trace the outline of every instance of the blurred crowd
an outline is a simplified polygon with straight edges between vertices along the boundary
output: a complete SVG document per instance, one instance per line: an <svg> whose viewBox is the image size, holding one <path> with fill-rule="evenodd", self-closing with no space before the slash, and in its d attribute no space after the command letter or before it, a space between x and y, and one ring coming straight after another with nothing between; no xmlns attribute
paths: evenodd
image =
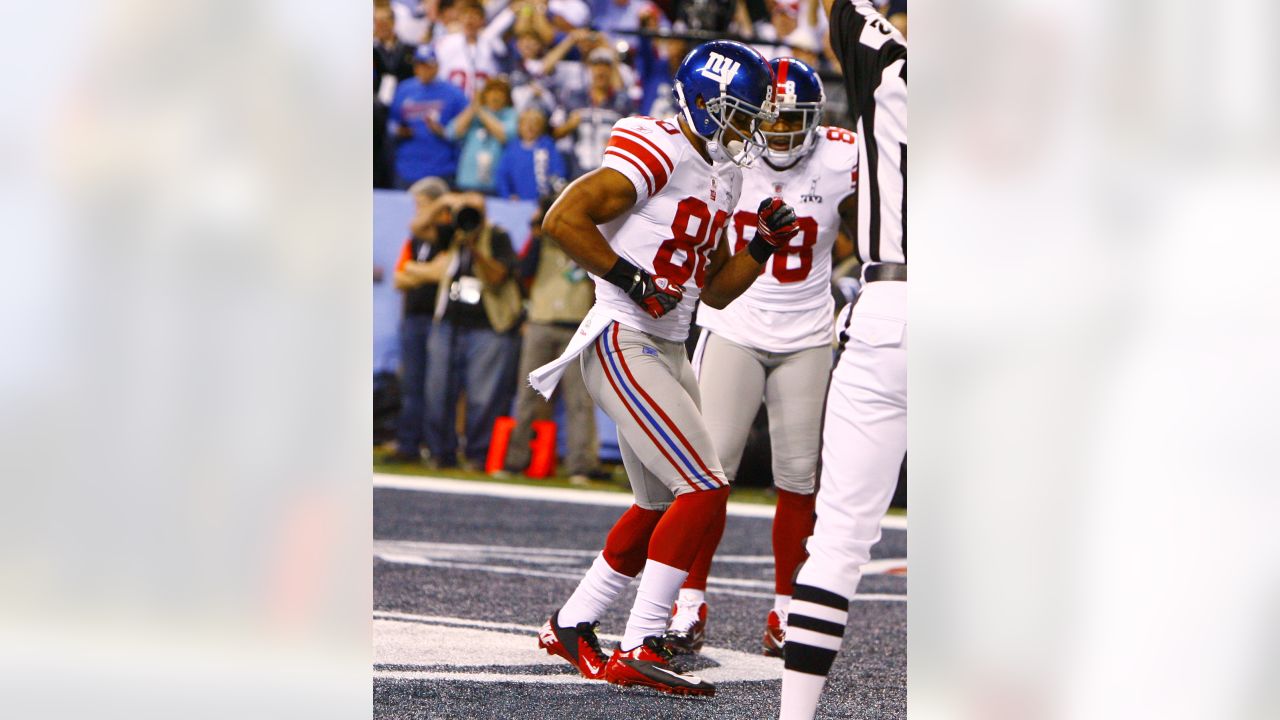
<svg viewBox="0 0 1280 720"><path fill-rule="evenodd" d="M767 57L795 56L834 76L840 70L830 49L820 0L375 0L373 9L374 187L404 189L425 177L440 177L453 188L508 199L538 200L598 165L611 127L620 118L635 114L662 117L674 114L670 80L685 52L702 39L729 37L745 40ZM906 0L882 0L882 12L906 34ZM843 103L832 103L830 123L838 125Z"/></svg>
<svg viewBox="0 0 1280 720"><path fill-rule="evenodd" d="M750 43L766 57L796 56L829 74L827 124L844 125L844 103L829 100L843 89L829 45L820 0L377 0L374 4L374 187L407 190L417 209L395 269L394 284L404 294L393 462L426 463L433 468L488 468L498 474L519 474L529 469L534 420L545 418L551 408L521 380L533 369L559 355L594 302L594 283L540 228L540 218L565 184L598 166L614 122L629 115L673 116L672 76L687 51L702 40L728 37ZM560 470L577 484L601 476L594 409L575 364L556 392L565 409L566 454ZM520 245L486 216L488 197L536 204L527 239ZM840 306L857 292L854 258L836 267L833 291ZM905 34L906 0L885 0L882 10ZM494 439L495 420L509 414L515 421L509 439ZM762 415L754 432L767 433Z"/></svg>

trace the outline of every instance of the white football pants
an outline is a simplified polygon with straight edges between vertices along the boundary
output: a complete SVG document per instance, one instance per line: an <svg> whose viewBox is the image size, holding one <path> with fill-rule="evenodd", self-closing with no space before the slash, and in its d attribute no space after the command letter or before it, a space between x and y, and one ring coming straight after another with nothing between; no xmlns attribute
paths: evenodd
<svg viewBox="0 0 1280 720"><path fill-rule="evenodd" d="M870 559L870 548L881 538L880 523L891 502L907 447L907 281L880 281L866 284L855 305L844 309L837 320L837 331L844 343L831 378L824 419L819 486L816 502L817 522L807 547L810 556L801 569L795 582L828 590L846 598L852 597L860 580L862 566Z"/></svg>

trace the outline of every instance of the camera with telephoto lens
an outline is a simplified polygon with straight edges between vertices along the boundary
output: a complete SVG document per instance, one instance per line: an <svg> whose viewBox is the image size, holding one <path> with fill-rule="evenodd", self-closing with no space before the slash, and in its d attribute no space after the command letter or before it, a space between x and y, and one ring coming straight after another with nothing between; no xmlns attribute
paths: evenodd
<svg viewBox="0 0 1280 720"><path fill-rule="evenodd" d="M480 228L484 223L484 212L472 206L465 206L453 212L447 209L443 211L444 215L439 220L436 227L437 231L436 246L443 250L453 246L455 242L462 239Z"/></svg>
<svg viewBox="0 0 1280 720"><path fill-rule="evenodd" d="M479 228L483 221L483 216L480 210L474 207L468 206L460 209L457 213L455 219L455 224L460 231L467 233L471 232Z"/></svg>

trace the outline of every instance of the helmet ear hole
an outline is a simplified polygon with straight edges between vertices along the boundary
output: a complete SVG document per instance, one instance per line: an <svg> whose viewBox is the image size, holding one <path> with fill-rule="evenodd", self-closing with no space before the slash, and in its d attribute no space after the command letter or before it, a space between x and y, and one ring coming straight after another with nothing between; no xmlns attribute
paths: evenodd
<svg viewBox="0 0 1280 720"><path fill-rule="evenodd" d="M706 109L706 103L703 96L700 93L695 99L695 106L699 109Z"/></svg>

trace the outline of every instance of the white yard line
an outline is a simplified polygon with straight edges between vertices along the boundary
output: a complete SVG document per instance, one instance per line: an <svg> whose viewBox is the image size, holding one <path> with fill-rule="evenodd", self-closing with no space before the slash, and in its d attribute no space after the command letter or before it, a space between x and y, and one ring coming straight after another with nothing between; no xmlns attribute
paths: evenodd
<svg viewBox="0 0 1280 720"><path fill-rule="evenodd" d="M618 507L628 507L634 502L630 494L570 488L543 487L474 480L462 480L449 478L373 473L373 487L378 488L506 498ZM729 501L728 512L732 516L759 518L773 518L774 506ZM907 530L907 518L903 516L886 515L881 522L882 529Z"/></svg>
<svg viewBox="0 0 1280 720"><path fill-rule="evenodd" d="M459 673L431 671L401 671L375 670L372 674L374 678L396 680L419 680L469 682L542 684L588 684L602 681L587 679L578 674L542 675L533 675L486 673Z"/></svg>
<svg viewBox="0 0 1280 720"><path fill-rule="evenodd" d="M559 659L544 652L532 641L539 630L536 626L383 611L373 612L374 678L414 680L570 684L593 682L567 670ZM779 659L707 645L700 654L715 664L698 671L698 675L716 683L774 681L781 677L783 664ZM526 672L549 666L561 671L549 674ZM618 635L600 634L600 640L610 642L622 640Z"/></svg>
<svg viewBox="0 0 1280 720"><path fill-rule="evenodd" d="M408 547L409 543L402 541L376 541L374 556L382 561L396 564L431 567L568 580L580 581L584 570L576 568L569 572L534 568L527 566L504 565L485 562L466 562L427 556ZM756 598L773 599L773 581L709 576L708 581L708 591L712 594L732 595ZM853 601L873 601L906 602L906 595L888 594L855 594ZM905 562L898 560L880 560L871 562L880 564L874 569L882 573L886 567L905 567ZM432 544L436 550L445 550L448 544ZM468 546L473 547L495 547L491 546ZM576 553L582 551L562 551Z"/></svg>
<svg viewBox="0 0 1280 720"><path fill-rule="evenodd" d="M374 554L387 562L401 562L400 558L417 558L426 557L437 560L459 561L464 559L487 558L498 558L528 562L549 561L554 563L561 560L594 558L600 551L582 549L514 546L401 540L375 540L373 544ZM907 569L906 558L886 558L868 561L862 568L863 575L887 574ZM715 555L716 563L759 565L771 565L774 561L773 555Z"/></svg>
<svg viewBox="0 0 1280 720"><path fill-rule="evenodd" d="M541 630L539 626L513 624L442 616L411 614L393 611L382 611L376 610L372 613L373 619L399 620L448 625L481 627L480 628L537 634ZM603 638L611 638L612 636L599 635Z"/></svg>

